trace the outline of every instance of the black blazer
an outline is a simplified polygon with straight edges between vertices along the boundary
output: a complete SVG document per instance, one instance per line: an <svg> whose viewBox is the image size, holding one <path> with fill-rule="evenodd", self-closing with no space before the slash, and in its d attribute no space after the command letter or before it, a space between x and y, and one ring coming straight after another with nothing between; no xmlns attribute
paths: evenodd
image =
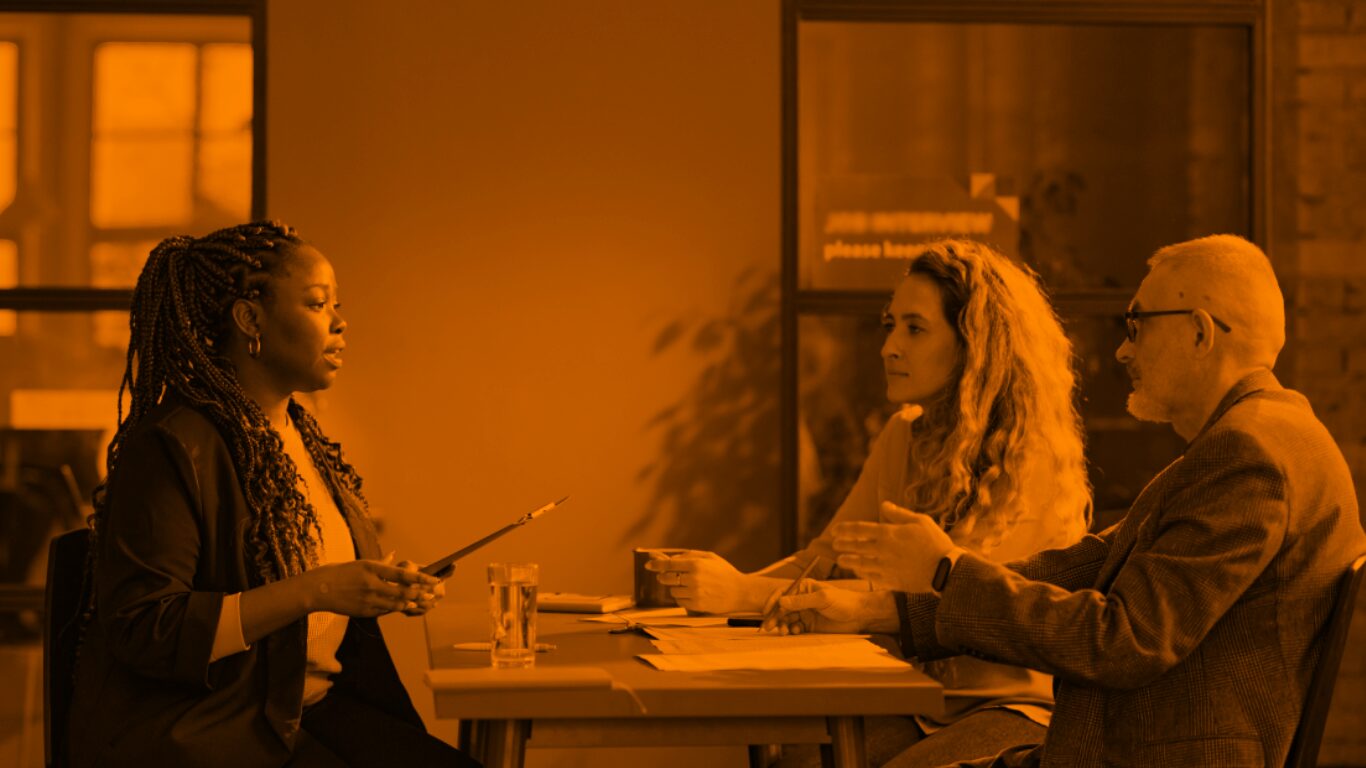
<svg viewBox="0 0 1366 768"><path fill-rule="evenodd" d="M281 766L290 758L300 723L306 647L306 618L255 642L249 650L210 663L209 658L224 596L251 588L245 538L250 516L232 458L221 434L203 414L171 396L146 416L123 443L109 489L109 508L98 545L97 610L80 651L70 724L72 766ZM338 655L344 671L334 681L389 713L422 729L421 721L399 679L375 619L351 619ZM349 522L358 557L379 558L378 542L358 503L344 492L335 499Z"/></svg>

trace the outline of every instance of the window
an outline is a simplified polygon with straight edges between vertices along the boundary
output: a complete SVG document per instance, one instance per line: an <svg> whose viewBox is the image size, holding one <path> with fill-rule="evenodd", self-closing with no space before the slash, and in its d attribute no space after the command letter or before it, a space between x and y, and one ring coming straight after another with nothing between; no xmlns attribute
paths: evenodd
<svg viewBox="0 0 1366 768"><path fill-rule="evenodd" d="M115 426L116 394L124 366L131 289L151 247L170 234L197 234L250 219L264 209L259 136L261 97L254 89L260 43L252 38L264 10L264 2L214 3L214 16L194 2L162 4L165 12L147 15L94 12L120 9L115 2L62 3L74 12L0 13L0 524L13 533L3 538L1 583L41 585L47 538L80 523L104 465L104 450ZM16 628L13 623L0 623L0 636Z"/></svg>
<svg viewBox="0 0 1366 768"><path fill-rule="evenodd" d="M1127 507L1146 481L1177 454L1182 442L1165 426L1140 424L1124 411L1129 381L1112 356L1123 336L1117 319L1146 271L1145 258L1161 245L1218 231L1264 240L1265 175L1260 128L1263 9L1257 3L1216 8L1200 3L985 2L960 11L944 4L870 3L855 6L788 0L784 17L784 507L789 513L782 546L793 549L821 530L854 481L870 444L892 409L884 399L878 316L919 242L950 236L981 240L1030 266L1042 276L1077 352L1098 522Z"/></svg>

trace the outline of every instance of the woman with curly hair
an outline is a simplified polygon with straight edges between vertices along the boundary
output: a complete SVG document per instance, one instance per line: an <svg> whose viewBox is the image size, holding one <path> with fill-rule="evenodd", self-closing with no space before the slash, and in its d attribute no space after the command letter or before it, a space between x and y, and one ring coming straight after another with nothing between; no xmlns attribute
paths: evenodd
<svg viewBox="0 0 1366 768"><path fill-rule="evenodd" d="M801 551L754 574L743 574L713 552L692 552L648 563L682 606L717 613L759 611L815 558L813 577L847 589L870 590L869 582L851 579L836 566L831 531L836 524L851 521L898 522L898 507L933 516L959 546L1002 562L1074 543L1087 532L1091 499L1086 473L1071 346L1034 273L980 243L945 239L925 245L897 287L883 319L887 334L882 350L888 399L904 406L879 433L855 485L823 533ZM936 765L995 753L1004 747L1041 739L1052 709L1051 680L1040 673L966 657L925 665L925 671L946 685L946 714L940 718L891 719L869 728L870 758L878 764L907 749L896 765Z"/></svg>
<svg viewBox="0 0 1366 768"><path fill-rule="evenodd" d="M375 617L394 611L421 616L444 594L440 581L381 554L357 473L293 394L326 389L339 374L347 324L340 314L336 278L328 259L281 223L259 222L216 231L202 238L171 237L154 248L137 281L130 313L131 338L119 394L119 425L107 452L107 479L96 492L87 575L89 589L70 717L70 764L216 766L475 765L466 756L427 733L394 669Z"/></svg>

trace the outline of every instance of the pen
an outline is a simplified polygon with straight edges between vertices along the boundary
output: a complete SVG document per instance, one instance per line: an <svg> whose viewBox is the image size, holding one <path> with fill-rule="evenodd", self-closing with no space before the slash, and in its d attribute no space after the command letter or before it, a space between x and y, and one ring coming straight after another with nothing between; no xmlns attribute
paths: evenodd
<svg viewBox="0 0 1366 768"><path fill-rule="evenodd" d="M467 642L463 643L456 643L451 646L454 650L471 651L490 651L492 646L490 642ZM557 646L553 644L545 643L537 643L535 647L536 652L546 652L556 650Z"/></svg>
<svg viewBox="0 0 1366 768"><path fill-rule="evenodd" d="M783 597L790 596L794 593L801 581L809 576L819 558L813 557L807 564L796 578L784 591L781 596ZM776 613L778 606L778 601L775 600L771 610L762 617L762 621L766 621ZM762 632L762 622L760 628Z"/></svg>
<svg viewBox="0 0 1366 768"><path fill-rule="evenodd" d="M473 543L447 556L420 569L423 573L441 578L448 578L451 573L445 573L456 561L468 554L499 538L509 532L528 523L564 503L570 496L566 496L558 500L545 505L524 515L513 522Z"/></svg>

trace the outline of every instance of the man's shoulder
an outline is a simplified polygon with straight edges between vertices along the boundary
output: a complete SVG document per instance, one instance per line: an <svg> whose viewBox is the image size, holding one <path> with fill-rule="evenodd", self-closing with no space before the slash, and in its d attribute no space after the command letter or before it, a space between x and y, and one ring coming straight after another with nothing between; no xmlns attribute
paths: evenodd
<svg viewBox="0 0 1366 768"><path fill-rule="evenodd" d="M1307 399L1297 391L1281 388L1259 390L1249 394L1231 407L1210 431L1211 435L1235 433L1245 434L1257 439L1257 443L1269 443L1274 446L1283 437L1299 435L1316 438L1327 438L1328 434L1323 424L1319 421Z"/></svg>
<svg viewBox="0 0 1366 768"><path fill-rule="evenodd" d="M1309 401L1297 391L1277 387L1252 392L1237 402L1206 432L1187 448L1187 457L1212 456L1219 459L1242 459L1267 461L1283 467L1295 467L1309 461L1319 461L1324 454L1341 455L1330 433L1314 413Z"/></svg>

